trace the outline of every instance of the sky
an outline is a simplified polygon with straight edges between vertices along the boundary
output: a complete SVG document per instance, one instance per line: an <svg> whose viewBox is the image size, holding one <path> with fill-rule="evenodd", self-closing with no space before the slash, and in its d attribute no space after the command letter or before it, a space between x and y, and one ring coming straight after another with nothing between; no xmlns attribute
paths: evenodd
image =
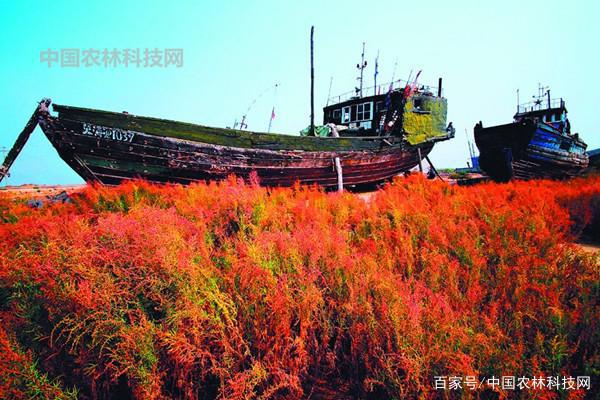
<svg viewBox="0 0 600 400"><path fill-rule="evenodd" d="M456 127L456 138L436 145L430 157L437 168L466 166L473 125L480 120L487 126L510 122L516 109L518 88L522 103L538 92L538 83L550 87L552 96L565 98L572 127L588 144L588 149L600 148L600 54L598 50L600 3L592 0L552 1L396 1L186 1L65 1L43 2L0 0L0 147L10 148L42 97L50 97L54 103L158 117L220 127L231 126L246 113L249 130L267 131L273 107L276 115L271 132L295 134L310 123L310 71L309 44L310 26L315 26L315 110L317 122L321 122L331 83L331 95L347 92L357 86L357 64L360 60L363 41L366 45L365 86L372 86L375 58L379 52L379 82L406 78L421 69L420 83L436 85L439 77L443 77L444 95L448 100L448 119ZM40 53L49 49L98 49L183 49L182 67L63 67L40 62ZM2 184L68 184L84 182L60 158L38 127Z"/></svg>

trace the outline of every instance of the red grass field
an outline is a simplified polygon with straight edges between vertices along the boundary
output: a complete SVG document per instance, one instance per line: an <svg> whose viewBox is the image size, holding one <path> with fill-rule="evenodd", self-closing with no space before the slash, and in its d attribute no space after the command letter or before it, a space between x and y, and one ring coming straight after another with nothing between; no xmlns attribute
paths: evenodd
<svg viewBox="0 0 600 400"><path fill-rule="evenodd" d="M600 176L564 182L538 181L458 187L414 177L397 180L365 201L355 194L324 193L315 188L267 189L231 180L219 184L182 186L153 186L139 181L114 188L89 187L72 196L72 202L35 208L0 194L0 398L160 399L441 398L591 398L596 395L600 368L599 253L584 252L572 244L582 232L600 237ZM591 389L559 390L553 389L507 390L485 386L475 390L435 390L435 376L505 376L591 376Z"/></svg>

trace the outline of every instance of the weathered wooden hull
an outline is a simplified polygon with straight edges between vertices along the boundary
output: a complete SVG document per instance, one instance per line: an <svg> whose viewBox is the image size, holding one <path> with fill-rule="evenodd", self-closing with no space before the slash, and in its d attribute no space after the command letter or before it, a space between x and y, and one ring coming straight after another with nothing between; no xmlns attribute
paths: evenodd
<svg viewBox="0 0 600 400"><path fill-rule="evenodd" d="M227 130L177 122L115 113L55 106L60 116L41 115L39 119L40 126L63 160L87 181L117 184L127 179L142 178L150 181L186 183L198 181L223 179L232 174L248 180L254 172L263 186L291 186L296 182L334 187L338 182L334 159L340 157L345 185L358 185L382 182L417 165L418 159L417 147L409 145L394 137L333 138L305 137ZM420 146L422 158L432 150L433 142Z"/></svg>
<svg viewBox="0 0 600 400"><path fill-rule="evenodd" d="M479 160L480 168L493 179L497 181L507 181L514 178L521 179L544 178L563 178L573 176L582 172L588 166L588 157L585 151L586 145L576 138L560 134L549 124L541 122L537 123L527 119L519 122L486 128L475 129L474 134L476 143L480 153Z"/></svg>

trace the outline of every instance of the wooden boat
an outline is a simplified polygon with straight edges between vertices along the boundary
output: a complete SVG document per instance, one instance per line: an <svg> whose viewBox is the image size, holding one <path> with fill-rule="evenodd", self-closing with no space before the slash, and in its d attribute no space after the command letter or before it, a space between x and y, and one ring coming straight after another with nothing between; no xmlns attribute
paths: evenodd
<svg viewBox="0 0 600 400"><path fill-rule="evenodd" d="M254 173L263 186L290 186L296 182L329 186L338 186L341 174L344 185L357 185L381 182L414 167L430 152L435 142L448 139L454 135L453 129L446 131L446 99L432 94L429 89L406 86L393 88L388 94L366 97L356 96L342 103L325 107L325 123L334 120L335 109L350 110L347 118L336 126L330 125L335 133L340 128L339 136L297 136L218 128L134 115L54 104L53 109L58 115L52 115L49 109L51 101L47 98L42 101L6 159L0 174L1 179L33 130L38 123L63 160L86 181L113 185L129 179L140 178L155 182L170 182L187 183L198 181L223 179L232 174L247 179ZM359 119L356 110L360 106L362 110ZM365 111L365 104L369 105L371 111ZM387 99L388 108L381 106ZM336 169L336 158L340 163Z"/></svg>
<svg viewBox="0 0 600 400"><path fill-rule="evenodd" d="M571 134L564 99L551 100L549 90L546 101L541 94L534 102L518 106L513 122L508 124L484 128L480 122L474 127L474 137L480 153L479 164L482 170L496 181L506 182L514 178L521 179L544 178L562 178L577 175L587 167L589 161L586 152L587 145L580 139L578 134Z"/></svg>
<svg viewBox="0 0 600 400"><path fill-rule="evenodd" d="M598 148L588 152L589 159L589 163L588 170L594 172L600 172L600 148Z"/></svg>

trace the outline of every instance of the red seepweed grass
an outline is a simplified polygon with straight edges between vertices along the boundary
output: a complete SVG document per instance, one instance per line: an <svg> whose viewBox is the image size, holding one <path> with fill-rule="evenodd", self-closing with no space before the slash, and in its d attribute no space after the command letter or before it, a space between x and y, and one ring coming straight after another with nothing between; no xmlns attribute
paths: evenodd
<svg viewBox="0 0 600 400"><path fill-rule="evenodd" d="M112 188L91 186L71 197L71 202L34 209L17 200L0 196L0 349L0 397L181 399L320 398L386 398L489 397L581 398L594 392L599 365L598 254L586 254L571 243L583 232L598 237L600 212L600 177L590 177L561 182L539 181L480 185L462 188L413 176L396 180L365 201L355 194L325 193L316 188L266 189L231 178L224 182L188 186L154 185L138 181ZM519 392L487 387L453 392L434 389L435 376L592 376L592 391L533 389Z"/></svg>

